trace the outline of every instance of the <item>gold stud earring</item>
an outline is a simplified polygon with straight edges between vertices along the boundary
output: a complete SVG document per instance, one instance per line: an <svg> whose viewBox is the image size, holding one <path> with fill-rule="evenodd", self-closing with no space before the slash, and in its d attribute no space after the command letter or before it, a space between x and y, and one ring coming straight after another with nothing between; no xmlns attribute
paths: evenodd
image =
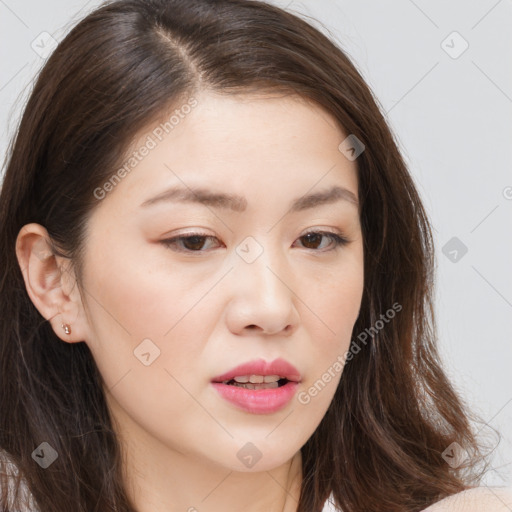
<svg viewBox="0 0 512 512"><path fill-rule="evenodd" d="M62 328L63 328L66 334L70 334L71 333L71 329L69 325L67 324L62 324Z"/></svg>

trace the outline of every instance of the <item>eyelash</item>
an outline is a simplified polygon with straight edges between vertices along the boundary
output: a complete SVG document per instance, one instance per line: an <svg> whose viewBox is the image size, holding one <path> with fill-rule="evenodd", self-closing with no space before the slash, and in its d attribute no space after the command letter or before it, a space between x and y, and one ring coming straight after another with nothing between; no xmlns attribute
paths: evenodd
<svg viewBox="0 0 512 512"><path fill-rule="evenodd" d="M217 237L198 232L192 232L194 233L189 233L160 241L166 247L177 252L186 253L203 253L208 251L200 250L196 251L188 249L175 249L177 242L197 237L198 238L215 239ZM299 237L299 239L311 234L316 234L328 237L333 241L334 246L327 250L309 249L314 252L329 252L340 248L350 243L350 240L336 233L328 231L323 231L310 231Z"/></svg>

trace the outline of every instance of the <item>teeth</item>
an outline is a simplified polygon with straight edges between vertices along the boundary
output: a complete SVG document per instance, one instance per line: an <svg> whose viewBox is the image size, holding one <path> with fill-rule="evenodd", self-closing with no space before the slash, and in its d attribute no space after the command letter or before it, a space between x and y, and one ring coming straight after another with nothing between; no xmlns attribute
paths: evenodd
<svg viewBox="0 0 512 512"><path fill-rule="evenodd" d="M274 382L258 384L244 383L240 383L236 382L232 385L236 387L242 387L246 389L254 390L271 389L278 388L278 382L276 381Z"/></svg>
<svg viewBox="0 0 512 512"><path fill-rule="evenodd" d="M241 383L247 383L249 382L255 384L264 383L268 383L277 382L281 377L277 375L262 376L260 375L249 375L251 376L245 375L247 376L238 376L234 378L235 381Z"/></svg>

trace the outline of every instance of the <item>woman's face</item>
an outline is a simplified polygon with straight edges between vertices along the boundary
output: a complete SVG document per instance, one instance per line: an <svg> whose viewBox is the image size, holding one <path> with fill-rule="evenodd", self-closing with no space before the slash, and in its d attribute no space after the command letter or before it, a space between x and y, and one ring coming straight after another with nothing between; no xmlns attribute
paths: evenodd
<svg viewBox="0 0 512 512"><path fill-rule="evenodd" d="M339 361L348 349L361 302L363 287L363 243L356 202L358 189L356 164L337 148L346 137L327 113L294 97L217 96L211 93L197 96L194 108L182 108L168 134L158 120L132 145L136 154L123 178L106 191L88 224L83 282L87 321L87 342L104 379L110 409L125 439L161 453L171 451L236 471L266 470L288 461L313 434L327 410L340 379ZM243 363L259 360L270 362L281 358L296 368L299 382L289 383L285 389L249 390L233 385L212 384L212 380ZM318 233L323 231L344 237L350 242L336 246L336 238ZM220 390L237 397L234 404ZM339 186L338 194L326 193ZM180 190L165 197L169 189ZM330 380L321 376L330 371Z"/></svg>

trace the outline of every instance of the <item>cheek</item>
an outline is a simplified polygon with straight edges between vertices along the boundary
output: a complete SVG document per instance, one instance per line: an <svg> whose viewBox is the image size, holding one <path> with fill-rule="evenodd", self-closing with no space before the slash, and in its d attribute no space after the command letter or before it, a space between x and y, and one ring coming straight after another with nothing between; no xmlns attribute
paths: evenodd
<svg viewBox="0 0 512 512"><path fill-rule="evenodd" d="M321 276L321 281L317 281L314 286L306 282L301 297L306 297L304 301L308 307L303 308L303 319L308 318L306 323L311 339L310 353L307 360L311 362L311 369L306 386L307 395L304 404L312 403L311 407L327 408L339 382L350 346L354 325L359 314L364 286L364 268L361 255L346 260L347 264Z"/></svg>
<svg viewBox="0 0 512 512"><path fill-rule="evenodd" d="M329 271L319 272L313 283L311 279L304 279L303 284L300 289L300 297L304 303L312 312L311 322L317 321L321 327L316 331L324 339L334 345L347 342L359 313L364 287L364 268L362 258L356 254L346 258L339 266ZM308 308L304 307L304 313L307 313Z"/></svg>
<svg viewBox="0 0 512 512"><path fill-rule="evenodd" d="M156 440L176 449L181 452L194 451L195 442L193 431L196 426L203 425L203 431L206 416L204 407L192 395L196 394L192 383L183 381L183 378L176 379L173 374L158 364L156 360L150 367L142 367L134 368L106 394L108 403L122 431L128 432L130 437L134 436ZM204 432L198 431L197 436L204 436Z"/></svg>
<svg viewBox="0 0 512 512"><path fill-rule="evenodd" d="M208 338L197 329L203 324L198 316L205 313L201 299L207 291L206 284L200 282L191 287L189 281L179 274L167 274L153 272L150 265L142 265L134 256L133 260L119 258L119 265L98 262L88 280L88 304L94 329L94 339L89 343L93 356L104 381L110 405L130 428L140 428L172 445L173 439L187 438L188 418L197 418L205 412L187 391L197 394L194 389L197 383L190 371L190 363L200 355L203 341Z"/></svg>
<svg viewBox="0 0 512 512"><path fill-rule="evenodd" d="M130 409L133 414L150 416L156 411L161 411L163 401L166 409L185 413L198 406L183 389L193 389L198 383L190 371L191 362L199 358L208 339L208 319L219 317L218 309L222 303L214 293L208 293L215 283L191 273L179 272L150 261L134 247L126 251L121 249L121 243L113 243L114 249L103 257L89 260L86 279L87 296L94 336L88 343L107 388L120 395L118 400L123 402L123 408Z"/></svg>
<svg viewBox="0 0 512 512"><path fill-rule="evenodd" d="M94 327L99 326L103 331L99 339L108 339L129 338L132 349L145 338L154 339L156 344L172 337L174 333L182 324L187 322L190 314L208 291L204 281L196 276L192 281L186 273L162 268L147 259L147 253L136 247L126 251L120 249L122 243L114 244L117 249L106 254L104 258L97 258L89 264L87 280L88 303L94 312Z"/></svg>

